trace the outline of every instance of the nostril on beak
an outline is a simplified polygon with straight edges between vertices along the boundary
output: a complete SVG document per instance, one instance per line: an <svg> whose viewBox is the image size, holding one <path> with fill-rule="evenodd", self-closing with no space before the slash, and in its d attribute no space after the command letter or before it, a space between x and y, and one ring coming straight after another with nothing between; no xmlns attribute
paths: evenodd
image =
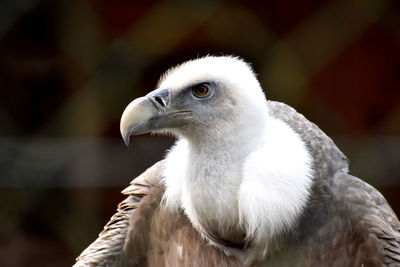
<svg viewBox="0 0 400 267"><path fill-rule="evenodd" d="M146 95L153 104L159 109L164 109L168 107L170 99L169 92L169 90L167 89L157 89L153 91Z"/></svg>
<svg viewBox="0 0 400 267"><path fill-rule="evenodd" d="M163 107L165 107L166 106L162 99L159 97L157 96L154 98L156 102L157 102Z"/></svg>

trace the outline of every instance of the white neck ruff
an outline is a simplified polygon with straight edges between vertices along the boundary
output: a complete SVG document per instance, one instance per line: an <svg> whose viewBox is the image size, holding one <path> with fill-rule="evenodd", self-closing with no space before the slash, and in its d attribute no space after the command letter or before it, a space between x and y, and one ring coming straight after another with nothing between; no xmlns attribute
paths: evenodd
<svg viewBox="0 0 400 267"><path fill-rule="evenodd" d="M220 229L230 227L234 224L239 225L247 235L247 239L253 240L254 244L267 244L275 236L283 231L290 230L306 205L312 184L312 159L302 139L285 123L267 115L265 130L261 127L260 136L252 137L256 142L240 140L234 143L217 148L214 143L200 149L185 139L178 140L167 155L163 181L165 188L163 202L167 208L174 210L183 209L195 228L204 231L200 221L216 222ZM246 151L251 143L253 151L242 155L239 151Z"/></svg>

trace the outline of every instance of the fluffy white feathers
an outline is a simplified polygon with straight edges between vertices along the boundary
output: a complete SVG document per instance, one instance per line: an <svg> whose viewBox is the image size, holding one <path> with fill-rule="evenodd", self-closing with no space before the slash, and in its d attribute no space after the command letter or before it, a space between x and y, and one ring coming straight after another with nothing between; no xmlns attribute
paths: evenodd
<svg viewBox="0 0 400 267"><path fill-rule="evenodd" d="M293 226L305 205L310 192L312 181L312 160L304 144L298 135L286 124L270 117L267 121L267 128L264 145L258 150L249 155L244 164L243 169L243 178L239 192L239 211L241 224L246 229L247 237L250 241L254 239L260 242L264 242L283 231L289 230Z"/></svg>
<svg viewBox="0 0 400 267"><path fill-rule="evenodd" d="M189 135L181 138L167 155L164 183L165 187L164 204L171 209L183 209L195 227L201 232L206 230L205 224L211 225L222 233L239 226L247 234L247 238L259 243L267 243L276 235L292 227L305 205L312 183L312 160L302 140L288 125L269 116L265 97L259 84L250 67L240 59L229 57L207 57L187 62L167 72L160 82L160 87L178 90L193 82L214 81L223 89L226 96L215 109L219 112L226 109L227 113L216 121L215 125L203 139L193 138ZM228 99L236 104L229 106L224 99Z"/></svg>
<svg viewBox="0 0 400 267"><path fill-rule="evenodd" d="M205 57L185 62L167 71L161 78L158 84L158 88L173 88L174 90L178 90L189 84L204 81L223 81L227 89L232 88L236 94L240 94L243 103L249 102L258 106L265 106L265 98L261 88L250 65L239 58L228 56L217 57L211 56Z"/></svg>

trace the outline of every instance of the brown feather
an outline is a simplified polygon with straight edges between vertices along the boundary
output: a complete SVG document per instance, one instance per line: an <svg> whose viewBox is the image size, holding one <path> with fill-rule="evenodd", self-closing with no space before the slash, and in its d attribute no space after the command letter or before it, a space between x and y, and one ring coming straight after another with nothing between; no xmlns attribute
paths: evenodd
<svg viewBox="0 0 400 267"><path fill-rule="evenodd" d="M164 191L160 183L163 162L160 161L134 180L122 193L129 195L127 199L120 203L117 213L114 215L96 240L77 258L77 263L73 266L178 266L234 266L240 266L237 259L228 256L215 247L208 244L192 226L186 217L181 213L172 213L161 207L160 202Z"/></svg>
<svg viewBox="0 0 400 267"><path fill-rule="evenodd" d="M284 249L261 260L254 262L253 266L400 266L400 223L390 207L378 191L362 181L345 173L339 173L325 185L315 191L317 205L313 205L313 200L309 201L311 206L325 207L323 211L317 209L308 211L307 219L300 223L296 231L304 233L293 237L291 241L286 241ZM117 211L100 235L78 258L75 266L219 266L242 266L241 262L232 256L228 256L218 248L208 244L192 226L190 222L182 212L171 212L165 209L160 204L164 191L160 181L164 162L160 161L137 178L123 192L130 196L120 204ZM315 222L321 218L325 218L319 223ZM215 240L223 246L224 242Z"/></svg>
<svg viewBox="0 0 400 267"><path fill-rule="evenodd" d="M256 260L251 266L400 266L400 222L384 198L376 189L357 178L347 174L347 165L346 158L328 137L316 126L306 120L293 109L283 104L269 101L273 116L285 121L301 134L316 161L320 163L317 167L316 178L308 205L298 222L291 232L283 233L279 240L281 249L268 254L265 258ZM228 256L221 250L207 243L193 227L183 212L170 212L160 205L164 190L160 182L164 164L162 160L147 170L141 175L132 181L131 185L122 192L129 196L118 206L118 210L96 240L77 258L76 266L231 266L242 266L241 262L232 256ZM221 233L209 231L210 238L222 246L235 247L245 255L251 250L241 249L240 236L244 233L235 233L234 239L222 237Z"/></svg>

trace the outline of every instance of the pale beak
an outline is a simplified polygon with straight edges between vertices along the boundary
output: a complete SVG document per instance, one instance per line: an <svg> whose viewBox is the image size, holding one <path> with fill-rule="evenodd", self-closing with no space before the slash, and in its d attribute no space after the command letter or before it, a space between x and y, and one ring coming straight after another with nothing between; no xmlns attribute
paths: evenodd
<svg viewBox="0 0 400 267"><path fill-rule="evenodd" d="M183 110L175 107L171 107L170 102L170 94L168 89L157 89L145 96L136 99L127 106L122 115L120 125L120 131L123 139L126 145L129 145L130 135L137 135L164 129L179 127L187 123L187 119L191 117L192 111L188 110Z"/></svg>
<svg viewBox="0 0 400 267"><path fill-rule="evenodd" d="M148 130L147 123L148 125L149 120L157 114L157 111L154 106L147 97L140 97L131 102L125 109L122 115L120 123L120 131L123 139L126 145L129 145L130 136L133 134L137 134L146 133Z"/></svg>

